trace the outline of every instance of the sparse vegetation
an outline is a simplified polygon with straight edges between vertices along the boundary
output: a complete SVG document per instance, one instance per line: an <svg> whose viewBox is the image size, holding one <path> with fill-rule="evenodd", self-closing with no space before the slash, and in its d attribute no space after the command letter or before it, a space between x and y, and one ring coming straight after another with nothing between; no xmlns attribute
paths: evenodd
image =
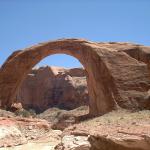
<svg viewBox="0 0 150 150"><path fill-rule="evenodd" d="M35 118L36 117L36 113L35 110L31 109L27 110L23 109L24 110L17 110L15 113L16 116L28 117L26 118L31 117Z"/></svg>
<svg viewBox="0 0 150 150"><path fill-rule="evenodd" d="M135 112L132 112L128 110L122 109L117 109L119 110L115 110L102 116L96 117L92 119L86 120L80 123L81 125L85 125L86 127L90 127L92 122L92 126L95 127L93 126L97 127L101 125L109 125L113 124L114 125L130 125L128 124L132 125L135 121L137 124L141 124L145 123L149 124L150 122L150 111L148 110L139 111Z"/></svg>

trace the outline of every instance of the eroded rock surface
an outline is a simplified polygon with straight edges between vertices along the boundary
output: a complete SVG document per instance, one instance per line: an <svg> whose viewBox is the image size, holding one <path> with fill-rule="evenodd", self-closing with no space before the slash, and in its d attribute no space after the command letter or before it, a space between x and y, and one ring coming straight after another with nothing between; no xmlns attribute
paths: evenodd
<svg viewBox="0 0 150 150"><path fill-rule="evenodd" d="M6 126L0 125L0 148L2 147L6 147L10 146L9 147L23 144L27 143L27 141L23 134L21 132L17 127L13 126Z"/></svg>
<svg viewBox="0 0 150 150"><path fill-rule="evenodd" d="M11 147L8 149L19 149L23 150L23 149L35 147L37 149L39 149L38 146L42 148L46 147L50 148L50 143L52 147L53 147L59 143L60 141L60 139L61 131L54 130L56 131L51 130L49 122L48 122L45 120L38 119L34 118L25 118L21 117L9 116L9 118L5 117L0 117L0 149L5 149L5 147ZM23 146L17 147L15 147L20 145L24 145ZM47 144L43 144L45 143L47 143ZM35 144L38 143L37 145Z"/></svg>
<svg viewBox="0 0 150 150"><path fill-rule="evenodd" d="M58 144L55 148L55 150L90 150L91 145L90 144L88 140L88 137L86 136L77 136L71 135L67 135L63 137L61 141L62 142Z"/></svg>
<svg viewBox="0 0 150 150"><path fill-rule="evenodd" d="M111 112L102 116L94 118L88 118L88 120L85 120L73 125L66 128L62 131L58 130L52 130L51 127L52 122L48 122L45 120L34 118L27 118L10 116L9 117L0 117L0 142L1 150L6 150L5 146L9 150L24 150L24 149L51 150L149 150L150 144L150 111L146 111L133 112L125 110L119 109L119 110ZM74 114L79 112L78 110L74 110ZM59 110L54 110L57 112Z"/></svg>
<svg viewBox="0 0 150 150"><path fill-rule="evenodd" d="M100 117L94 118L80 123L66 129L63 134L66 135L83 136L88 137L88 141L90 142L91 146L91 150L149 150L150 146L150 116L150 111L143 111L131 113L131 112L124 110L119 110L104 115Z"/></svg>
<svg viewBox="0 0 150 150"><path fill-rule="evenodd" d="M150 96L149 92L150 86L150 78L149 69L147 64L149 56L150 47L138 46L138 47L144 54L144 58L140 55L139 59L136 57L131 56L131 52L127 53L127 50L123 49L126 47L129 48L131 44L125 43L119 44L121 43L98 43L85 40L81 39L62 39L60 40L52 41L45 43L41 43L26 49L15 52L10 56L2 66L0 70L0 96L1 106L4 107L9 108L12 103L16 101L16 95L19 88L22 82L33 67L40 61L46 57L50 55L60 53L64 53L73 56L79 60L85 68L87 75L87 79L89 95L89 111L90 115L101 115L108 112L113 110L119 107L136 110L141 109L150 109ZM137 44L132 44L133 49L129 50L136 51Z"/></svg>
<svg viewBox="0 0 150 150"><path fill-rule="evenodd" d="M88 96L87 83L85 74L84 69L81 68L67 69L59 67L51 67L47 66L45 67L35 68L29 73L19 89L18 93L17 94L17 98L18 102L21 102L24 108L32 108L38 111L38 112L43 111L51 107L57 107L65 109L73 109L79 107L79 106L88 105L89 98Z"/></svg>

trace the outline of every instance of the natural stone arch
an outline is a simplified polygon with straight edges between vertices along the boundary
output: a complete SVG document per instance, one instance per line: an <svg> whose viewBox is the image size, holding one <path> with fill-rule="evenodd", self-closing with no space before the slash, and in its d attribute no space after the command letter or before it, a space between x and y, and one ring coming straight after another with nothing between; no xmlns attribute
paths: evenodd
<svg viewBox="0 0 150 150"><path fill-rule="evenodd" d="M14 52L6 61L0 70L0 99L3 107L5 106L9 107L15 99L16 92L22 82L31 69L33 67L40 61L46 57L53 54L62 53L70 55L78 59L84 67L87 73L87 80L90 99L90 105L89 103L90 111L90 115L96 115L103 114L112 110L118 105L125 108L138 108L142 106L139 105L138 98L142 97L143 100L146 93L150 86L150 81L149 76L146 65L137 61L126 54L126 53L107 48L97 43L91 42L85 40L75 39L63 39L61 40L53 41L39 44L35 46L22 50ZM136 70L137 75L133 74ZM145 105L141 107L145 107L149 105ZM144 80L143 84L140 83Z"/></svg>

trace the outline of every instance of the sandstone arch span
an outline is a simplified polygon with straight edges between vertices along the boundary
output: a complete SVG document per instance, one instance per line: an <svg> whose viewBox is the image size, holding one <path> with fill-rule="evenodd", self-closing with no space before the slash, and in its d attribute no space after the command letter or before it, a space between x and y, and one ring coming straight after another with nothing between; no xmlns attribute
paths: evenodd
<svg viewBox="0 0 150 150"><path fill-rule="evenodd" d="M118 51L112 48L96 43L80 39L63 39L39 44L26 49L17 51L12 54L6 61L3 65L0 70L0 99L2 107L8 107L15 101L15 97L17 90L27 74L31 69L34 66L40 61L46 57L53 54L62 53L67 54L73 56L78 59L85 68L87 75L87 80L89 92L90 100L89 106L91 115L96 115L103 114L110 111L114 109L118 106L130 109L145 108L150 108L149 100L146 98L148 90L150 86L150 80L147 65L143 63L139 62L122 51Z"/></svg>

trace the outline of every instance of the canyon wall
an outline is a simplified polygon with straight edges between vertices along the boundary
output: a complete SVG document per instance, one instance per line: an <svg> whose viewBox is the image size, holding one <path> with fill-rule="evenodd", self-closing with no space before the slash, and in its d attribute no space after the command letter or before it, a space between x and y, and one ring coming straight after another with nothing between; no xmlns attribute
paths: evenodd
<svg viewBox="0 0 150 150"><path fill-rule="evenodd" d="M80 106L84 105L88 105L88 101L89 97L88 96L87 83L84 69L80 68L67 69L59 67L53 67L45 66L47 67L33 68L31 71L23 82L18 91L17 96L17 101L22 103L23 107L27 109L31 108L36 110L38 112L44 111L46 109L52 107L57 107L65 109L73 109Z"/></svg>

